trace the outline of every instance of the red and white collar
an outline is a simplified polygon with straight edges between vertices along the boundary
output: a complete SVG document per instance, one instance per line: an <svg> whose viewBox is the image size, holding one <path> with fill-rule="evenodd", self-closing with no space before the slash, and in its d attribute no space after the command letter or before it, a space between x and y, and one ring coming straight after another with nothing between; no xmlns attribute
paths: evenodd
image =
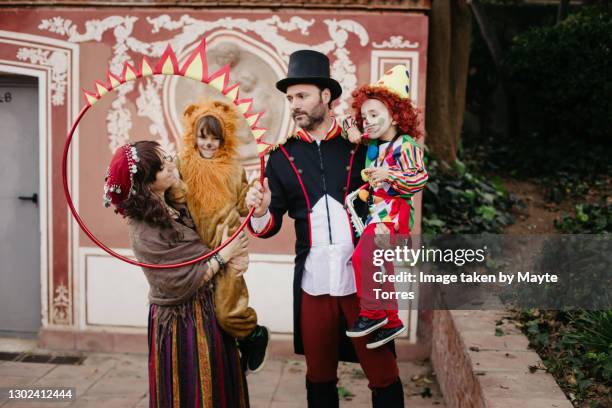
<svg viewBox="0 0 612 408"><path fill-rule="evenodd" d="M332 119L332 123L330 128L323 139L323 141L327 141L332 139L340 135L341 131L341 127L333 117ZM298 137L303 141L310 143L315 142L313 141L318 140L312 136L305 130L301 128L297 130L296 135Z"/></svg>

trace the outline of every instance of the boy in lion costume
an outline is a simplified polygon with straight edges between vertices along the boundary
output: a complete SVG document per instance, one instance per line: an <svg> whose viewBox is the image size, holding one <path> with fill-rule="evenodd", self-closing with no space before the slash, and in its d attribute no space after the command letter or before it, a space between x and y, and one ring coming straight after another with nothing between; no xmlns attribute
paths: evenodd
<svg viewBox="0 0 612 408"><path fill-rule="evenodd" d="M236 134L238 122L238 115L232 106L220 101L206 100L200 103L188 106L184 112L185 131L182 141L182 150L179 156L178 168L186 188L186 201L198 233L204 243L210 248L217 248L222 242L222 231L227 225L231 236L241 224L241 217L248 215L248 209L245 204L245 197L249 186L244 169L237 159L238 138ZM251 372L259 371L265 362L269 333L266 327L257 325L257 316L255 310L248 306L249 297L245 279L227 264L224 271L215 277L215 312L219 325L229 334L237 338L242 357L243 368Z"/></svg>

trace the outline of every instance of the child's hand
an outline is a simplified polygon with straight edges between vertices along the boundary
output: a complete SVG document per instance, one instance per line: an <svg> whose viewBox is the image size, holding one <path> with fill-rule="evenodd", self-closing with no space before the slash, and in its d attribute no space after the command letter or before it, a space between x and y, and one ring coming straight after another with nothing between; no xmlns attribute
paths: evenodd
<svg viewBox="0 0 612 408"><path fill-rule="evenodd" d="M348 138L351 143L358 144L361 140L363 136L357 127L357 123L356 123L355 119L349 116L343 120L342 125L342 130L346 133Z"/></svg>
<svg viewBox="0 0 612 408"><path fill-rule="evenodd" d="M358 127L352 127L347 130L347 134L348 138L351 143L358 144L361 140L362 136L361 132L356 128Z"/></svg>
<svg viewBox="0 0 612 408"><path fill-rule="evenodd" d="M382 187L382 183L389 177L389 173L387 169L380 167L375 168L371 168L364 170L364 171L368 178L370 185L375 188L379 188Z"/></svg>
<svg viewBox="0 0 612 408"><path fill-rule="evenodd" d="M381 223L377 223L375 229L375 234L374 241L377 248L382 249L387 249L391 248L390 236L390 232L388 228L385 224Z"/></svg>

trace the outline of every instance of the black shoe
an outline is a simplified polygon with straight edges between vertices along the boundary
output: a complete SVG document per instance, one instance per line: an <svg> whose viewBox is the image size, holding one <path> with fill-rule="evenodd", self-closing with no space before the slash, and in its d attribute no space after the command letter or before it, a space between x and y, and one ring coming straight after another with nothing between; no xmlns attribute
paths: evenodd
<svg viewBox="0 0 612 408"><path fill-rule="evenodd" d="M237 346L240 353L240 363L243 373L248 374L248 367L249 347L240 340L237 341Z"/></svg>
<svg viewBox="0 0 612 408"><path fill-rule="evenodd" d="M357 320L352 328L346 331L346 335L349 337L362 337L367 335L380 327L384 326L389 321L386 317L379 319L372 319L362 316L358 316Z"/></svg>
<svg viewBox="0 0 612 408"><path fill-rule="evenodd" d="M398 327L392 328L384 328L377 331L374 335L371 341L367 343L366 347L369 349L373 349L381 346L397 337L403 333L406 329L404 325Z"/></svg>
<svg viewBox="0 0 612 408"><path fill-rule="evenodd" d="M251 334L238 342L241 353L241 361L243 369L248 373L255 373L263 369L267 358L267 350L269 342L269 332L266 327L257 325Z"/></svg>
<svg viewBox="0 0 612 408"><path fill-rule="evenodd" d="M375 388L372 389L372 408L404 408L404 395L401 381L399 378L393 383L387 387Z"/></svg>
<svg viewBox="0 0 612 408"><path fill-rule="evenodd" d="M313 383L306 379L307 397L307 404L308 408L339 408L339 397L336 382L317 383Z"/></svg>

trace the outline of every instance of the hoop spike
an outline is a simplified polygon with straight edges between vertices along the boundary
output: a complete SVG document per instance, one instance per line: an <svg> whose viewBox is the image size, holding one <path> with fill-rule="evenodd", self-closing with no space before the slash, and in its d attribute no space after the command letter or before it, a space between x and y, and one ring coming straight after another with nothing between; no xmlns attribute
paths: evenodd
<svg viewBox="0 0 612 408"><path fill-rule="evenodd" d="M258 152L259 156L262 157L266 155L274 146L264 142L260 142L256 145Z"/></svg>
<svg viewBox="0 0 612 408"><path fill-rule="evenodd" d="M239 87L240 83L236 83L228 88L223 92L224 95L234 103L237 99L239 94Z"/></svg>
<svg viewBox="0 0 612 408"><path fill-rule="evenodd" d="M146 57L143 57L142 64L141 62L140 76L143 77L154 75L155 71L152 65Z"/></svg>
<svg viewBox="0 0 612 408"><path fill-rule="evenodd" d="M98 81L94 81L96 90L99 97L101 97L107 94L109 90L103 85L99 82Z"/></svg>
<svg viewBox="0 0 612 408"><path fill-rule="evenodd" d="M89 92L84 89L82 89L83 96L85 101L86 101L87 105L92 106L98 101L98 97L95 95Z"/></svg>
<svg viewBox="0 0 612 408"><path fill-rule="evenodd" d="M247 122L251 128L257 127L256 126L264 112L263 111L252 114L246 114L244 115Z"/></svg>
<svg viewBox="0 0 612 408"><path fill-rule="evenodd" d="M209 77L207 81L209 85L218 90L222 92L227 89L227 86L229 82L229 72L230 66L227 64L214 73Z"/></svg>
<svg viewBox="0 0 612 408"><path fill-rule="evenodd" d="M138 78L138 73L129 63L125 62L121 78L122 83L134 80Z"/></svg>
<svg viewBox="0 0 612 408"><path fill-rule="evenodd" d="M237 107L243 115L250 111L253 104L253 100L250 98L246 98L248 99L244 99L236 100L235 103Z"/></svg>
<svg viewBox="0 0 612 408"><path fill-rule="evenodd" d="M170 44L166 48L160 59L155 67L154 73L159 74L172 75L181 73L180 72L177 59L175 54Z"/></svg>
<svg viewBox="0 0 612 408"><path fill-rule="evenodd" d="M184 76L198 81L205 82L208 74L208 68L206 55L205 48L205 38L200 43L198 47L192 52L183 65L179 73Z"/></svg>
<svg viewBox="0 0 612 408"><path fill-rule="evenodd" d="M267 129L261 128L253 128L252 127L251 132L255 140L259 143L262 139L265 134L266 130Z"/></svg>
<svg viewBox="0 0 612 408"><path fill-rule="evenodd" d="M107 71L107 89L112 90L116 88L122 84L121 80L115 76L109 71L108 73Z"/></svg>

